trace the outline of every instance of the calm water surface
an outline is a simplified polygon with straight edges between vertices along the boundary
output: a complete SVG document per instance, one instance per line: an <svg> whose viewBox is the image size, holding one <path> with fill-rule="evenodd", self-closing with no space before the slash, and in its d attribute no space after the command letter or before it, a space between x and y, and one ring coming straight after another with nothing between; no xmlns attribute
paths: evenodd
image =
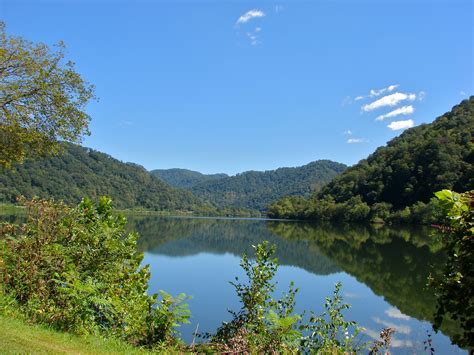
<svg viewBox="0 0 474 355"><path fill-rule="evenodd" d="M342 228L315 226L308 223L261 220L197 218L182 218L147 216L128 216L128 229L140 232L139 247L145 253L144 264L151 264L150 292L166 291L174 296L184 292L193 297L188 303L192 313L191 324L183 326L179 329L184 340L191 343L196 327L201 332L213 332L223 321L232 319L226 309L239 310L240 306L233 288L229 283L236 276L245 279L239 265L242 254L252 255L252 246L264 240L277 245L277 256L281 265L275 278L278 283L277 296L286 290L292 280L300 290L296 297L297 311L311 310L318 314L323 312L325 297L332 294L336 281L342 281L344 301L353 305L345 314L346 320L355 320L365 329L362 341L369 341L375 338L384 327L390 327L396 330L392 344L393 353L402 354L425 353L423 343L427 338L427 333L433 333L433 343L437 354L461 354L466 352L451 344L449 336L461 331L455 322L446 322L438 334L431 332L431 323L436 304L433 294L425 287L428 274L442 270L445 257L441 250L440 238L430 236L431 230L390 229L386 227L353 227ZM25 216L9 216L1 215L0 220L23 221Z"/></svg>
<svg viewBox="0 0 474 355"><path fill-rule="evenodd" d="M163 289L175 296L182 292L192 296L189 306L192 313L191 324L179 328L185 341L191 342L194 330L198 327L199 332L213 332L223 321L232 318L226 309L239 310L240 306L229 281L244 276L239 266L240 257L245 253L252 255L252 246L264 240L277 245L277 256L281 264L276 278L278 282L278 294L286 290L292 280L300 290L296 298L298 311L309 310L322 314L325 297L331 295L337 281L342 281L344 300L353 306L346 313L346 319L356 321L365 328L364 341L375 339L384 327L393 327L396 331L392 344L395 353L425 353L423 344L431 330L435 301L432 293L425 286L427 277L432 270L441 270L445 259L438 239L430 236L430 230L408 230L366 227L353 227L342 229L310 225L305 223L261 220L214 219L192 218L167 218L151 216L129 216L129 228L140 232L139 246L145 253L144 263L150 264L152 276L150 283L151 293ZM433 343L437 354L465 353L457 347L452 345L449 336L460 330L452 321L443 325L442 332L433 335Z"/></svg>

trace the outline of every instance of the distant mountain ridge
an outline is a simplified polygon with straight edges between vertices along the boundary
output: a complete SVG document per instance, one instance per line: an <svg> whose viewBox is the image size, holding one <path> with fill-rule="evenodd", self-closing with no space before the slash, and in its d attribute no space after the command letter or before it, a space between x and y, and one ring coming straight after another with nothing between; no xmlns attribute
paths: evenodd
<svg viewBox="0 0 474 355"><path fill-rule="evenodd" d="M15 203L17 196L48 198L53 198L73 205L85 197L95 199L104 195L111 197L116 207L126 209L140 208L158 211L196 213L203 215L253 215L263 210L270 203L286 195L308 196L312 192L318 190L335 176L345 169L345 165L326 160L317 161L298 168L282 168L270 171L260 172L251 171L232 176L225 174L212 174L208 175L185 169L160 169L149 172L143 167L134 163L124 163L106 154L74 144L65 143L61 154L57 156L27 161L23 164L19 164L10 169L0 168L0 202Z"/></svg>
<svg viewBox="0 0 474 355"><path fill-rule="evenodd" d="M269 204L285 196L308 196L319 190L336 176L344 171L348 167L343 164L328 160L319 160L300 167L288 167L265 171L250 171L227 177L203 182L189 188L192 193L206 202L222 207L230 207L243 208L264 211Z"/></svg>
<svg viewBox="0 0 474 355"><path fill-rule="evenodd" d="M228 175L223 173L219 174L204 174L199 172L186 169L175 168L171 169L157 169L150 171L151 174L159 178L167 183L172 186L178 188L189 189L201 183L217 180L228 177Z"/></svg>
<svg viewBox="0 0 474 355"><path fill-rule="evenodd" d="M36 196L43 198L52 198L69 203L76 203L84 197L88 197L94 199L104 195L110 196L117 208L142 208L159 211L194 211L203 207L201 201L188 191L176 189L153 176L141 166L133 163L124 163L104 153L72 144L64 144L64 151L59 156L27 161L23 164L14 166L12 170L0 168L0 202L15 202L16 197L22 195L28 198Z"/></svg>
<svg viewBox="0 0 474 355"><path fill-rule="evenodd" d="M434 223L437 206L434 196L435 192L444 189L450 189L460 192L474 190L474 95L428 124L423 124L406 130L370 155L335 178L318 193L310 199L286 198L274 203L269 210L269 216L283 218L326 220L370 220L396 222L402 221L412 223Z"/></svg>

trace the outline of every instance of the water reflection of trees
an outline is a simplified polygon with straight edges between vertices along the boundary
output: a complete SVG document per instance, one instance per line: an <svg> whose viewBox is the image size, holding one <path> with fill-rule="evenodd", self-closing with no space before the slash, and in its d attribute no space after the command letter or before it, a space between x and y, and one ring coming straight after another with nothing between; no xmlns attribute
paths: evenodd
<svg viewBox="0 0 474 355"><path fill-rule="evenodd" d="M139 246L143 251L173 256L183 256L201 253L231 253L239 257L244 253L251 254L251 246L265 240L277 245L277 255L281 264L300 267L314 274L325 275L342 270L352 275L405 314L420 320L432 322L436 304L433 292L426 287L428 275L442 269L445 257L442 251L443 245L440 238L433 237L429 229L393 229L385 227L359 226L342 227L324 226L305 223L270 221L179 218L158 218L154 216L129 217L129 228L140 233ZM459 332L459 326L453 321L446 321L441 329L446 334L451 336Z"/></svg>
<svg viewBox="0 0 474 355"><path fill-rule="evenodd" d="M218 254L231 253L240 258L244 253L253 254L252 246L266 240L276 245L277 249L276 255L282 264L300 267L315 274L324 275L340 271L330 259L315 249L308 253L309 242L305 240L286 240L272 233L266 226L266 222L258 220L204 219L176 218L159 218L150 216L148 217L129 217L129 229L138 231L140 235L139 248L143 251L173 256L183 256L201 253L214 253Z"/></svg>
<svg viewBox="0 0 474 355"><path fill-rule="evenodd" d="M402 313L421 320L433 321L436 302L433 291L426 287L428 274L442 271L446 258L442 250L441 238L433 236L431 231L425 228L416 230L364 227L342 227L338 228L296 223L280 223L269 223L268 227L272 232L286 240L307 240L310 246L309 250L317 249L321 253L325 255L340 268L371 288L374 293L383 296L385 300L399 309ZM448 320L443 324L442 331L451 337L461 330L456 322Z"/></svg>

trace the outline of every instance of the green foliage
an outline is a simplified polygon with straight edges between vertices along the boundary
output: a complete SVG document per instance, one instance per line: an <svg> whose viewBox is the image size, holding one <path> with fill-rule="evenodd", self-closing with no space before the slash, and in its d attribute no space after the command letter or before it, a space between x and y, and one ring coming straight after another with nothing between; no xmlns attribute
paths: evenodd
<svg viewBox="0 0 474 355"><path fill-rule="evenodd" d="M0 245L1 249L0 259L2 266L2 291L15 299L21 309L32 321L50 325L57 329L82 334L99 334L121 338L134 345L153 346L158 343L173 342L174 329L178 323L186 321L189 315L183 302L184 295L174 299L164 292L159 302L157 295L146 295L150 276L148 266L140 268L143 255L136 250L137 234L124 232L125 217L113 215L111 200L104 197L96 205L86 198L75 208L68 207L61 203L39 200L25 202L28 209L28 222L24 225L2 225Z"/></svg>
<svg viewBox="0 0 474 355"><path fill-rule="evenodd" d="M240 283L237 277L232 283L242 304L240 312L231 312L234 317L229 323L224 323L212 338L212 342L220 345L222 351L245 352L249 351L257 353L264 352L295 352L298 348L298 344L301 334L297 329L296 324L300 319L299 315L294 314L295 296L298 290L290 285L289 292L277 300L273 299L272 294L275 290L276 285L272 280L278 268L277 259L273 258L275 251L275 246L270 246L266 240L254 247L255 253L255 261L251 261L245 253L240 264L248 279L248 283Z"/></svg>
<svg viewBox="0 0 474 355"><path fill-rule="evenodd" d="M37 196L41 198L61 200L68 204L78 204L84 195L95 200L104 195L111 197L118 208L135 208L139 207L157 211L173 211L188 212L207 208L189 192L175 189L150 175L144 168L134 164L123 163L103 153L71 144L63 144L63 154L57 157L29 160L21 165L16 165L10 170L0 168L0 202L15 202L17 197L21 195L30 198ZM209 211L214 210L209 207Z"/></svg>
<svg viewBox="0 0 474 355"><path fill-rule="evenodd" d="M392 339L392 334L396 331L392 328L387 328L383 329L380 333L380 340L376 340L371 347L369 353L369 355L385 354L389 354L389 351ZM432 347L430 342L430 349L432 355L434 352L434 348ZM424 343L426 344L431 341L429 340ZM430 335L428 335L428 339L429 339L430 339ZM425 346L425 350L427 350L427 346Z"/></svg>
<svg viewBox="0 0 474 355"><path fill-rule="evenodd" d="M275 353L334 353L338 354L351 353L362 349L365 345L356 345L355 341L362 328L358 327L354 321L345 321L342 311L351 306L343 303L340 294L341 283L337 284L332 298L326 298L326 312L319 317L311 316L308 324L304 324L300 315L294 314L295 298L298 290L291 284L288 292L279 299L272 298L276 284L272 281L278 269L278 260L274 258L275 246L271 246L265 241L254 247L255 253L255 261L250 261L246 255L243 256L240 264L248 279L248 283L240 283L237 277L232 283L242 304L242 309L237 313L232 311L233 319L228 323L224 323L212 338L212 343L217 345L217 350L226 352ZM309 334L304 337L302 331Z"/></svg>
<svg viewBox="0 0 474 355"><path fill-rule="evenodd" d="M380 223L420 223L427 224L437 222L442 215L436 200L432 199L433 193L441 189L453 189L457 191L465 191L474 189L474 145L471 134L474 130L474 96L456 106L449 112L436 119L433 123L421 125L407 130L384 146L379 148L371 155L337 176L312 197L307 199L283 199L269 207L269 216L281 218L345 221L370 220ZM367 205L371 210L367 214Z"/></svg>
<svg viewBox="0 0 474 355"><path fill-rule="evenodd" d="M356 321L345 321L342 311L350 308L350 305L344 303L340 292L342 286L340 282L336 283L334 292L332 297L326 297L325 308L325 312L319 316L311 315L309 324L304 327L311 334L303 338L303 345L308 352L317 353L343 354L354 353L360 351L365 348L365 344L355 344L357 337L363 329L357 325Z"/></svg>
<svg viewBox="0 0 474 355"><path fill-rule="evenodd" d="M89 116L84 112L87 102L94 98L93 87L83 80L79 74L75 71L73 62L69 61L63 64L65 45L61 42L57 45L57 50L52 50L45 44L35 44L20 37L9 36L5 32L5 24L0 21L0 166L10 167L13 162L21 162L26 158L31 156L57 153L60 147L58 141L62 140L74 142L79 140L82 134L88 133Z"/></svg>
<svg viewBox="0 0 474 355"><path fill-rule="evenodd" d="M431 272L436 278L443 269L447 259L443 249L444 245L440 234L432 235L432 229L425 227L409 228L390 228L386 226L381 228L377 225L316 225L307 223L279 222L274 222L269 225L270 230L281 238L294 243L289 245L286 249L292 249L292 245L304 244L307 255L313 259L320 259L325 258L341 270L353 276L358 280L366 285L376 294L382 296L389 303L405 314L411 317L433 323L437 303L434 290L426 287L426 279ZM456 333L462 332L462 328L458 321L446 317L439 329L453 340ZM314 273L321 272L316 268L308 268L309 264L299 265Z"/></svg>
<svg viewBox="0 0 474 355"><path fill-rule="evenodd" d="M232 207L218 208L208 203L204 203L190 192L173 188L151 174L139 165L119 161L106 154L72 144L62 144L62 152L59 156L34 160L28 160L23 164L13 165L11 169L0 168L0 202L15 203L18 196L47 198L52 198L63 201L69 204L76 204L85 196L96 199L104 195L111 196L116 206L121 209L129 209L141 213L156 211L164 214L187 215L261 217L259 212Z"/></svg>
<svg viewBox="0 0 474 355"><path fill-rule="evenodd" d="M172 186L178 188L189 189L201 183L227 178L229 176L226 174L202 174L202 173L185 169L180 169L176 168L174 169L158 169L150 171L151 174L159 178L167 183Z"/></svg>
<svg viewBox="0 0 474 355"><path fill-rule="evenodd" d="M314 192L320 190L322 186L346 169L346 165L327 160L319 160L300 167L292 168L281 168L274 170L262 172L254 171L250 171L232 176L205 182L192 186L189 190L198 197L219 207L226 207L230 206L264 211L269 204L285 196L309 196Z"/></svg>
<svg viewBox="0 0 474 355"><path fill-rule="evenodd" d="M355 196L342 203L336 203L332 197L328 197L320 200L310 202L301 198L289 198L281 200L273 204L269 207L268 216L276 218L289 218L312 219L323 221L328 221L349 222L354 221L358 222L367 220L371 212L370 207L364 202L360 196Z"/></svg>
<svg viewBox="0 0 474 355"><path fill-rule="evenodd" d="M459 319L463 329L462 334L458 334L453 337L453 341L463 347L474 348L474 190L461 194L447 190L442 190L435 194L448 219L448 224L442 228L447 234L447 248L448 258L442 278L430 278L430 283L435 287L437 299L437 309L434 326L437 331L445 318Z"/></svg>

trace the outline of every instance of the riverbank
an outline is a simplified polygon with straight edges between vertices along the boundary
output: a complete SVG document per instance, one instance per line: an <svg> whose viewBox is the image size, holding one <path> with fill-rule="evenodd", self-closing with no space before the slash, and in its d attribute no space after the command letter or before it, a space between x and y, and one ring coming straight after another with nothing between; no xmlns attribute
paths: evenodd
<svg viewBox="0 0 474 355"><path fill-rule="evenodd" d="M112 353L117 354L150 354L150 352L137 348L115 339L105 339L93 336L78 336L67 333L59 332L47 327L38 325L31 325L19 319L0 315L0 336L1 352L8 354L35 353L62 354L108 354Z"/></svg>

